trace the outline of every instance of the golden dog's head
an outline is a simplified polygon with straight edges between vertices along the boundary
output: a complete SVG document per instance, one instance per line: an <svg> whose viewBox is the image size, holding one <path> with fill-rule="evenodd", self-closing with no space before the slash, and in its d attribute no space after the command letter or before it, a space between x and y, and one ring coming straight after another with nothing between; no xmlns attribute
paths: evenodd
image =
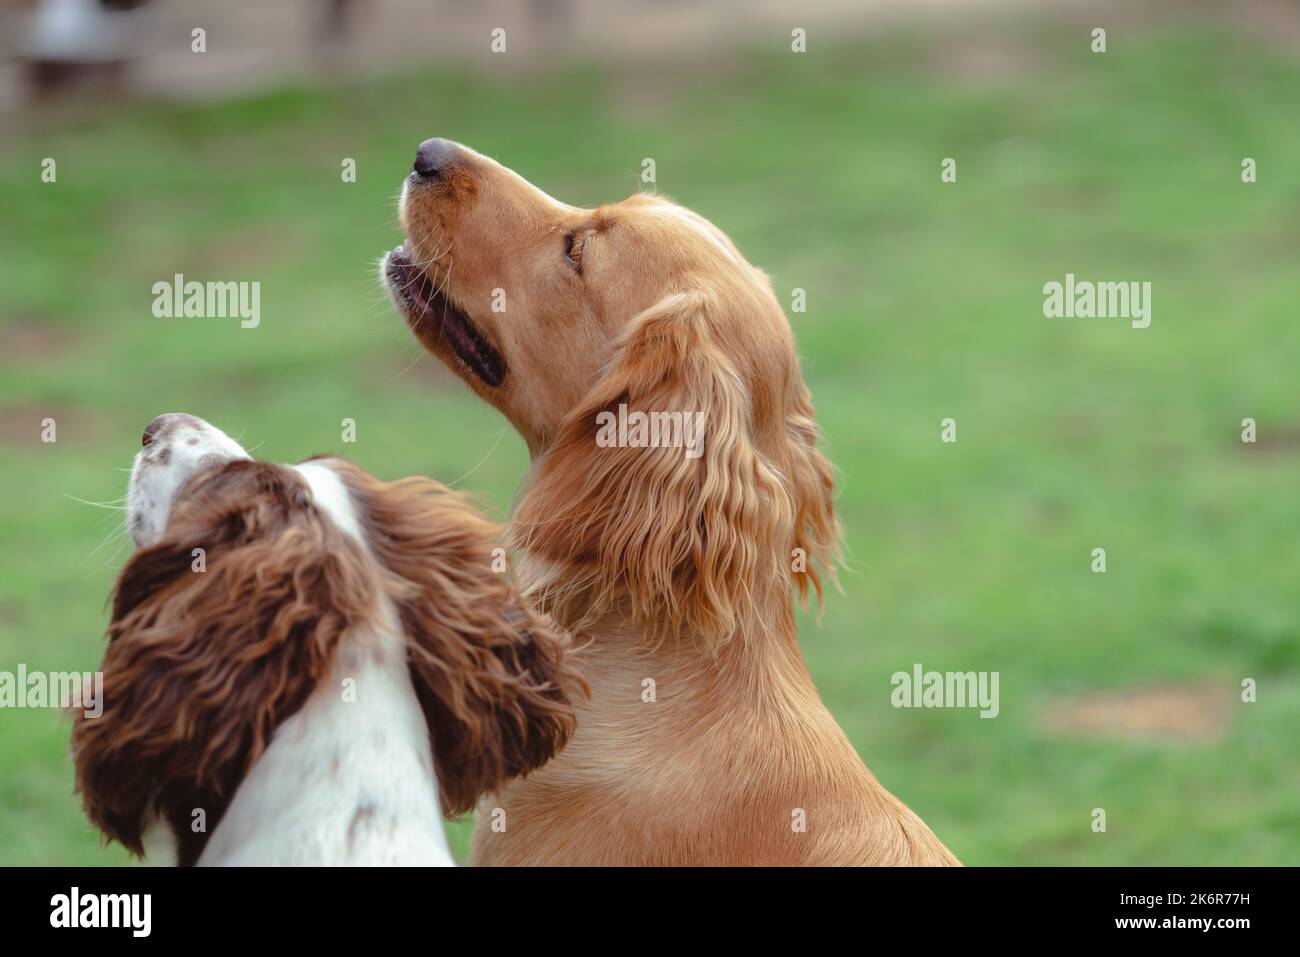
<svg viewBox="0 0 1300 957"><path fill-rule="evenodd" d="M746 261L726 235L700 216L656 195L641 194L590 210L561 203L494 161L450 140L425 141L403 187L400 216L407 241L384 258L382 275L395 304L421 342L514 423L536 459L532 483L513 520L516 542L557 568L543 590L554 611L572 619L619 607L669 633L691 632L707 640L725 640L770 616L772 594L821 587L813 563L833 563L838 538L830 466L818 452L812 406L799 369L790 327L765 275Z"/></svg>

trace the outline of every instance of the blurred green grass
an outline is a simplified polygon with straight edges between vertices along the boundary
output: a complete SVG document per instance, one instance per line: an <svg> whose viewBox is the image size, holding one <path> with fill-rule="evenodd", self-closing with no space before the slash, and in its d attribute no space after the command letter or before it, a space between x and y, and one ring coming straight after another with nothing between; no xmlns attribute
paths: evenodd
<svg viewBox="0 0 1300 957"><path fill-rule="evenodd" d="M656 158L659 189L712 219L772 275L780 299L806 288L809 310L791 317L839 481L851 563L820 624L805 621L802 643L823 696L874 772L970 864L1284 864L1300 860L1300 692L1296 544L1300 524L1296 300L1300 254L1300 64L1222 29L1169 26L1127 37L1096 57L1074 29L1024 28L1013 38L1026 57L987 77L947 67L954 40L903 32L803 57L758 51L685 74L569 67L538 76L488 79L441 71L194 106L127 105L33 131L0 154L0 341L4 346L0 423L5 493L0 500L0 669L93 669L100 657L107 591L124 559L117 514L78 503L120 497L140 430L158 411L185 410L207 417L272 461L339 450L382 477L423 473L479 491L503 518L528 462L520 439L411 342L374 281L375 259L400 239L392 204L417 142L435 133L473 144L567 201L592 205L636 190L642 157ZM101 849L71 794L67 722L53 711L0 711L0 864L123 863L121 848ZM1205 682L1220 685L1233 703L1218 738L1188 741L1071 735L1049 727L1043 714L1064 694ZM931 669L1000 671L1001 716L989 722L968 711L894 711L888 678L916 661ZM242 331L234 320L154 320L150 286L179 272L189 279L261 280L262 326ZM1041 286L1072 271L1080 278L1153 282L1153 322L1043 320ZM1258 419L1261 444L1242 446L1239 421ZM1259 702L1235 703L1245 676L1259 679ZM1258 159L1259 183L1239 182L1242 156ZM1090 574L1090 550L1108 548L1108 574ZM939 421L956 418L959 442L940 444ZM58 160L58 184L39 183L44 156ZM940 184L939 161L957 158L958 182ZM38 442L44 416L57 418L58 443ZM357 420L357 444L341 445L342 418ZM1090 831L1092 808L1107 809L1108 833ZM340 181L343 158L357 160L358 182ZM451 827L462 853L469 824Z"/></svg>

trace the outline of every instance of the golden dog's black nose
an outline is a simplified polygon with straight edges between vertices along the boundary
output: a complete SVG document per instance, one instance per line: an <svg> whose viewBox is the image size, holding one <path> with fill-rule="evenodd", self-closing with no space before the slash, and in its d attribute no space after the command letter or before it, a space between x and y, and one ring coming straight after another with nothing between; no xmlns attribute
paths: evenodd
<svg viewBox="0 0 1300 957"><path fill-rule="evenodd" d="M457 144L442 138L432 138L425 141L419 146L413 166L413 171L424 179L440 179L444 177L448 168L456 158L458 151Z"/></svg>

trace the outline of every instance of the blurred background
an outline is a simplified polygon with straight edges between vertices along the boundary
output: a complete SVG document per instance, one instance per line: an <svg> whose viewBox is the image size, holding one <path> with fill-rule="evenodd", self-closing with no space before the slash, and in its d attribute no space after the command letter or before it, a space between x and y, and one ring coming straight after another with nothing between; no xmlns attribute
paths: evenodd
<svg viewBox="0 0 1300 957"><path fill-rule="evenodd" d="M101 659L108 592L130 549L117 508L143 425L162 410L201 414L271 461L338 451L385 479L423 473L474 491L503 519L528 464L524 445L500 418L415 345L377 287L375 260L400 240L393 200L421 139L446 135L496 157L560 199L589 206L639 190L643 158L655 159L658 189L713 220L772 276L779 300L805 289L808 309L790 315L839 483L851 562L820 621L803 621L803 647L823 696L872 770L969 864L1293 864L1300 860L1300 589L1300 376L1300 12L1292 0L1186 3L963 2L494 0L472 5L411 0L7 1L0 3L0 541L0 670L93 670ZM127 854L101 845L72 796L68 720L55 710L0 709L0 864L122 864ZM928 670L1000 672L1000 715L990 721L969 710L894 710L889 676L917 662ZM1045 320L1042 286L1065 278L1152 282L1152 326L1133 330L1127 320ZM154 318L152 285L179 273L192 280L261 282L261 321ZM940 443L940 420L956 419L958 442ZM1240 441L1245 417L1258 421L1258 442ZM356 419L357 442L342 444L342 419ZM1107 573L1091 572L1096 547L1107 549ZM1258 182L1241 181L1244 158L1257 161ZM946 157L956 159L956 183L939 180ZM1258 682L1258 701L1241 701L1245 678ZM1092 52L1094 28L1106 29L1106 53ZM806 30L806 52L792 52L793 29ZM57 442L42 442L44 419L57 422ZM491 52L493 29L504 28L505 52ZM469 824L451 826L462 854Z"/></svg>

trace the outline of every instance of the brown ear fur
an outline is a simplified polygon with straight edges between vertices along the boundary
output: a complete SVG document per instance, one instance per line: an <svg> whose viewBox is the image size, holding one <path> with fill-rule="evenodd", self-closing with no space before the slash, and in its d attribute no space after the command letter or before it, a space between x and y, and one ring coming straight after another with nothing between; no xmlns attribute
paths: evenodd
<svg viewBox="0 0 1300 957"><path fill-rule="evenodd" d="M207 836L193 833L190 816L197 807L206 812L208 834L216 828L240 780L265 749L275 728L297 710L327 673L340 635L372 613L378 584L349 541L312 509L306 486L294 472L278 466L241 460L195 478L170 518L166 540L135 555L118 578L104 663L104 713L98 718L79 717L72 736L77 786L90 819L108 836L141 855L142 823L151 810L170 824L178 840L181 864L194 862ZM192 549L205 549L206 571L192 571Z"/></svg>
<svg viewBox="0 0 1300 957"><path fill-rule="evenodd" d="M410 672L431 731L444 814L468 811L482 794L494 791L503 781L541 766L567 743L576 723L568 692L586 688L578 672L564 662L569 637L548 618L527 607L504 574L493 571L494 549L502 548L501 530L462 497L427 479L412 479L385 484L346 462L335 462L363 516L369 548L391 577L385 585L397 608L408 641Z"/></svg>
<svg viewBox="0 0 1300 957"><path fill-rule="evenodd" d="M714 646L737 635L761 634L774 596L788 596L793 584L805 601L810 585L821 597L821 584L814 562L833 569L840 535L833 509L832 468L818 450L811 401L800 377L792 343L764 354L750 348L742 366L720 332L722 303L698 291L671 295L634 319L601 378L563 423L556 439L535 465L532 482L513 519L513 542L542 565L529 571L538 604L577 631L608 610L622 608L658 637L675 638L686 633ZM703 456L689 459L682 448L597 447L597 414L616 411L621 402L632 412L703 412L705 436ZM794 549L803 549L806 562L796 563Z"/></svg>

